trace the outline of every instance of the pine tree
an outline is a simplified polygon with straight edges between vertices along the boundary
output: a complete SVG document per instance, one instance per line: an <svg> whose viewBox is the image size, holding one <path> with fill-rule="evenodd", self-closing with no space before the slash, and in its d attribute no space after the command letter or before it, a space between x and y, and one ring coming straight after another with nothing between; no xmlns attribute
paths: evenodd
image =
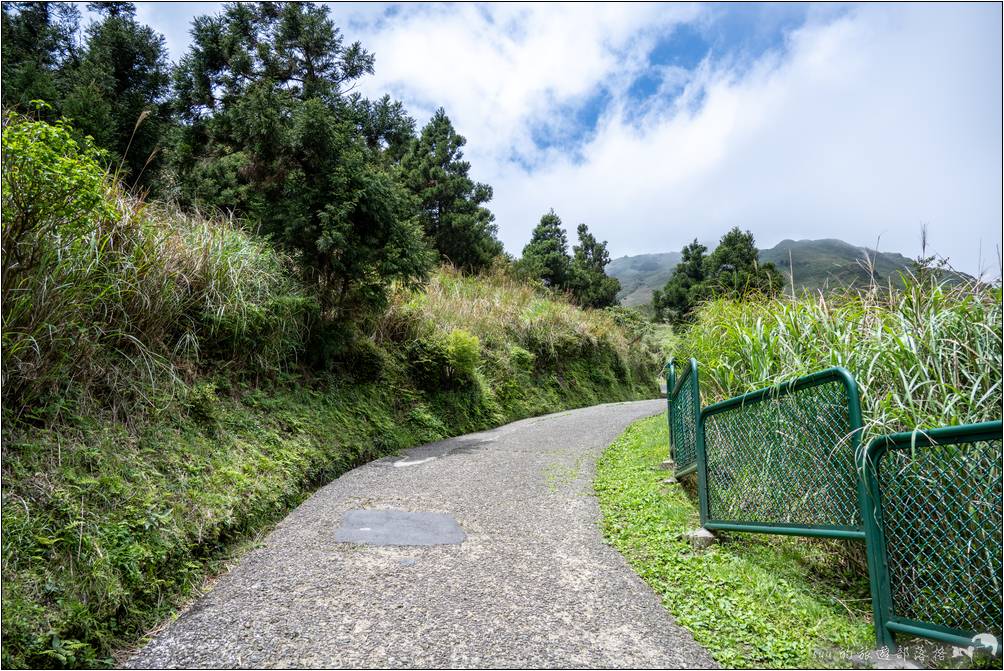
<svg viewBox="0 0 1004 671"><path fill-rule="evenodd" d="M194 21L192 45L177 69L175 85L182 127L173 154L181 201L230 209L258 223L260 230L295 254L305 279L316 288L323 316L332 324L383 306L390 281L417 282L426 276L432 260L411 195L401 182L398 168L382 154L411 130L402 109L387 100L374 105L348 93L358 78L373 71L373 57L356 42L348 46L328 16L328 8L308 3L232 3L220 15L199 17Z"/></svg>
<svg viewBox="0 0 1004 671"><path fill-rule="evenodd" d="M662 290L653 293L653 306L656 318L676 323L689 321L695 308L703 301L718 297L741 299L778 295L783 287L783 276L772 263L760 264L754 238L751 232L735 227L726 233L712 253L705 256L707 248L696 241L683 248L683 258Z"/></svg>
<svg viewBox="0 0 1004 671"><path fill-rule="evenodd" d="M756 246L753 234L749 231L741 231L738 227L734 227L721 238L719 244L706 260L706 274L709 285L709 294L716 296L730 296L736 298L741 298L749 294L757 294L775 296L783 289L784 277L772 263L760 264L758 260L759 252Z"/></svg>
<svg viewBox="0 0 1004 671"><path fill-rule="evenodd" d="M706 254L707 248L696 240L683 248L681 260L674 269L673 273L662 290L656 290L653 295L653 306L656 319L676 323L687 321L696 305L706 297Z"/></svg>
<svg viewBox="0 0 1004 671"><path fill-rule="evenodd" d="M56 119L61 112L61 102L67 88L66 75L75 67L79 55L74 37L78 31L80 12L74 4L65 2L2 2L2 37L3 47L2 70L2 103L4 107L27 111L31 100L43 100L53 107L47 118Z"/></svg>
<svg viewBox="0 0 1004 671"><path fill-rule="evenodd" d="M568 246L566 233L562 227L560 219L551 208L547 214L543 215L534 230L530 242L524 247L519 265L523 274L540 279L549 287L562 290L566 288L571 275L571 261L567 251Z"/></svg>
<svg viewBox="0 0 1004 671"><path fill-rule="evenodd" d="M147 167L164 142L170 119L166 105L169 88L169 65L163 36L135 20L135 6L128 2L89 3L90 9L101 14L103 18L88 28L86 46L81 55L80 63L71 76L73 84L62 103L63 114L72 120L74 127L83 134L92 136L98 145L110 151L115 158L120 160L126 182L150 185L154 172Z"/></svg>
<svg viewBox="0 0 1004 671"><path fill-rule="evenodd" d="M494 223L494 215L484 206L492 197L492 189L488 185L474 182L469 176L470 164L463 160L462 148L466 142L465 138L457 133L444 110L439 108L402 160L406 183L418 200L421 219L425 232L443 258L464 269L479 270L489 265L493 259L502 253L502 246L496 237L497 227Z"/></svg>
<svg viewBox="0 0 1004 671"><path fill-rule="evenodd" d="M620 281L607 275L605 269L610 260L605 241L600 243L588 230L587 224L579 224L577 231L579 244L574 246L570 272L569 286L577 303L582 307L602 308L617 304L617 294L620 289Z"/></svg>

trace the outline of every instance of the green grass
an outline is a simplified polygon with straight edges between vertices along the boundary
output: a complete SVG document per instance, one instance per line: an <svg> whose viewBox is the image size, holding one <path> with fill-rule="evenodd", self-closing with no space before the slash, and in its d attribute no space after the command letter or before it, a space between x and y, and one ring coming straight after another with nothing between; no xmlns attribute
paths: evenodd
<svg viewBox="0 0 1004 671"><path fill-rule="evenodd" d="M700 308L695 323L679 337L678 358L695 357L701 365L702 403L708 404L831 366L845 366L855 377L860 388L864 425L863 442L883 433L999 419L1004 396L1002 338L1001 287L978 282L941 283L929 278L910 281L903 290L872 289L807 299L780 298L767 301L713 300Z"/></svg>
<svg viewBox="0 0 1004 671"><path fill-rule="evenodd" d="M720 534L720 543L704 553L695 554L683 534L700 526L695 505L679 485L662 485L667 473L654 468L666 457L668 440L665 414L634 423L610 446L598 463L595 487L602 508L604 536L661 598L664 605L724 667L763 668L846 666L832 651L862 652L873 645L867 584L834 573L840 558L830 544L754 535Z"/></svg>

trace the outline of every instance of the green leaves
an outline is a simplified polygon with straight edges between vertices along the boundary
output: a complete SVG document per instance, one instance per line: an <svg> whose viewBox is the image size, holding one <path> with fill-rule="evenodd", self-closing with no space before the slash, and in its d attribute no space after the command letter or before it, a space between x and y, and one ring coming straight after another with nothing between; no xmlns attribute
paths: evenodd
<svg viewBox="0 0 1004 671"><path fill-rule="evenodd" d="M835 365L846 366L855 376L860 388L866 433L861 440L882 433L998 419L1004 393L1000 372L1002 365L1000 288L980 283L950 283L929 277L908 281L902 290L849 291L824 297L747 302L729 299L712 300L698 311L695 322L681 340L680 356L694 356L702 363L705 399L709 403Z"/></svg>
<svg viewBox="0 0 1004 671"><path fill-rule="evenodd" d="M610 261L605 242L600 242L590 233L586 224L579 224L577 229L579 244L573 247L573 256L569 257L567 250L567 237L559 218L552 209L542 217L517 264L518 271L522 276L540 280L547 286L558 291L569 292L577 305L589 308L602 308L616 305L620 284L617 279L606 275L605 268Z"/></svg>
<svg viewBox="0 0 1004 671"><path fill-rule="evenodd" d="M771 263L760 264L753 234L735 227L725 234L711 255L705 256L707 248L696 240L682 249L682 258L662 290L656 290L653 295L653 305L656 319L677 324L692 321L694 312L700 304L709 299L726 296L741 300L776 296L782 291L783 277Z"/></svg>
<svg viewBox="0 0 1004 671"><path fill-rule="evenodd" d="M396 152L412 128L402 108L385 99L376 104L342 96L342 87L372 70L372 57L357 44L346 47L325 6L293 3L278 5L229 5L220 16L197 19L192 47L180 64L176 80L184 118L192 122L182 129L174 163L187 201L233 210L257 222L261 231L295 257L302 278L318 298L321 320L346 324L369 316L386 304L388 286L395 281L411 284L424 280L433 262L413 203L392 160L383 155L393 145Z"/></svg>
<svg viewBox="0 0 1004 671"><path fill-rule="evenodd" d="M521 263L524 274L541 279L547 287L563 290L567 284L571 270L571 263L567 250L567 236L562 226L561 220L552 209L541 217L540 221L533 231L531 239L523 249Z"/></svg>

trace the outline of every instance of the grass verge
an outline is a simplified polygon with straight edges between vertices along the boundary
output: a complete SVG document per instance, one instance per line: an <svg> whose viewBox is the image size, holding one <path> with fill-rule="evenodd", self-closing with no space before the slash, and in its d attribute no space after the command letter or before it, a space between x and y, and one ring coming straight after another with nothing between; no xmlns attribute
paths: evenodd
<svg viewBox="0 0 1004 671"><path fill-rule="evenodd" d="M693 552L683 534L699 526L698 509L680 486L661 484L667 473L655 468L666 456L668 441L666 416L662 415L635 422L610 446L598 463L595 487L602 508L604 536L659 595L664 606L722 666L738 668L811 668L848 665L841 654L869 650L873 643L867 585L838 574L841 556L828 544L746 534L720 534L720 543L701 555Z"/></svg>

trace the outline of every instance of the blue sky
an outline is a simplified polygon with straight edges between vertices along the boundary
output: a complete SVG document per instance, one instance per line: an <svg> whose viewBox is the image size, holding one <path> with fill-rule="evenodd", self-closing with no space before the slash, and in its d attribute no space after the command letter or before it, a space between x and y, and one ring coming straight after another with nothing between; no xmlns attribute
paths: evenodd
<svg viewBox="0 0 1004 671"><path fill-rule="evenodd" d="M1001 4L802 4L418 5L333 3L332 14L349 40L359 40L376 55L376 74L360 84L366 96L389 94L403 101L421 124L441 104L468 141L466 149L474 177L495 187L493 207L506 249L519 254L540 214L553 207L571 231L582 221L609 244L612 255L677 249L695 237L712 245L732 225L751 229L763 247L788 239L837 237L859 245L917 255L921 224L927 224L933 247L969 273L997 265L1002 208ZM138 3L139 18L163 33L175 60L187 49L189 22L194 15L219 11L219 3Z"/></svg>

